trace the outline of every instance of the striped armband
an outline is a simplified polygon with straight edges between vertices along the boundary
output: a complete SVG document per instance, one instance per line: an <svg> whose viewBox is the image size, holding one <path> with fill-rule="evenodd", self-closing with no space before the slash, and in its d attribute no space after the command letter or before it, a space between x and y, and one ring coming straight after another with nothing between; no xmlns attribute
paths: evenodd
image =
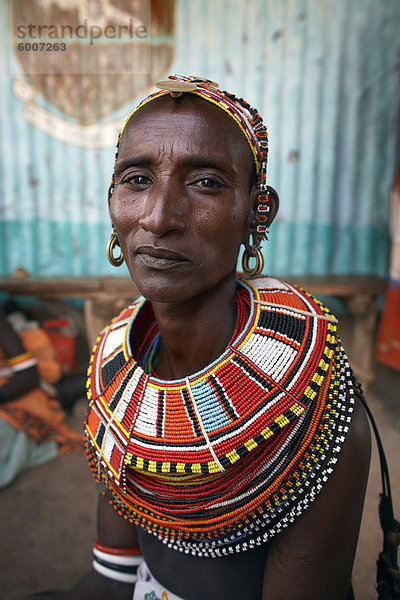
<svg viewBox="0 0 400 600"><path fill-rule="evenodd" d="M94 556L93 563L93 567L97 572L106 577L117 581L134 584L137 580L137 568L143 560L140 547L118 548L102 545L96 540L93 547L93 552Z"/></svg>
<svg viewBox="0 0 400 600"><path fill-rule="evenodd" d="M7 360L9 367L15 372L21 371L36 365L37 361L29 352L25 352L25 353L12 357Z"/></svg>

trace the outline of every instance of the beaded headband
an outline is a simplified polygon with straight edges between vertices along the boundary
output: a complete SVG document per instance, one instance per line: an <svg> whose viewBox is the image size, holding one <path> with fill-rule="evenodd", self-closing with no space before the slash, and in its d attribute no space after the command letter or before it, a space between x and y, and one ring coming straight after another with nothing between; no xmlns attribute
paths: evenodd
<svg viewBox="0 0 400 600"><path fill-rule="evenodd" d="M190 93L198 96L214 104L232 118L239 127L248 142L254 161L256 169L256 182L259 189L257 204L257 236L259 240L265 239L267 233L268 213L270 209L269 204L269 191L266 181L268 150L268 134L262 119L257 110L249 105L245 100L225 91L217 89L219 85L211 80L195 77L188 77L179 75L169 76L167 81L161 81L156 84L160 89L143 100L128 116L118 137L115 156L115 164L118 158L120 141L123 132L130 119L141 107L158 98L169 94L173 97L179 97L183 93ZM109 204L114 191L115 181L113 172L111 185L109 191Z"/></svg>

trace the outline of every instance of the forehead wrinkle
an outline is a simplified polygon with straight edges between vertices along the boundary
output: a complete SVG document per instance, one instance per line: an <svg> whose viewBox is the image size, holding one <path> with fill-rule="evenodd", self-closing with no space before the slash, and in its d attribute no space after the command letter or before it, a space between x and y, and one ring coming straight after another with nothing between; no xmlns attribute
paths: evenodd
<svg viewBox="0 0 400 600"><path fill-rule="evenodd" d="M163 136L163 132L172 128L176 135L186 129L191 132L187 142L186 154L189 158L190 154L204 155L211 159L212 152L219 142L223 143L225 155L230 159L230 171L236 174L247 162L249 175L254 169L254 161L247 141L237 124L219 108L196 96L189 94L177 99L165 96L157 99L139 109L127 123L122 136L120 146L120 154L128 141L142 135L145 145L147 140L156 140ZM207 130L211 126L216 140L211 149L209 140L202 136L202 131ZM139 127L140 132L135 137L135 132ZM171 157L175 153L171 147ZM167 151L164 144L163 149Z"/></svg>
<svg viewBox="0 0 400 600"><path fill-rule="evenodd" d="M163 144L154 151L151 152L143 151L143 145L139 144L138 150L137 154L134 147L130 152L128 156L124 157L124 147L121 151L118 156L115 166L115 173L117 174L122 171L131 166L156 166L162 163L164 156L173 162L173 140L171 146L171 152L166 147L166 145L163 140Z"/></svg>

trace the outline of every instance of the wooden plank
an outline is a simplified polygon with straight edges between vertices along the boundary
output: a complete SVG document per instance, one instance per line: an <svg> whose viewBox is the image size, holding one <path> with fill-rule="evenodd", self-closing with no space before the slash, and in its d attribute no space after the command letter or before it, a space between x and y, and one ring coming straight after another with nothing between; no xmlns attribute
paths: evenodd
<svg viewBox="0 0 400 600"><path fill-rule="evenodd" d="M385 293L387 286L387 280L376 276L361 275L349 276L334 275L326 276L310 276L296 276L285 278L288 282L301 287L312 294L342 297L349 297L360 294L370 295L374 296Z"/></svg>
<svg viewBox="0 0 400 600"><path fill-rule="evenodd" d="M100 294L114 296L118 294L133 298L137 297L138 293L136 288L129 277L111 277L91 278L66 277L62 278L30 278L22 279L0 278L0 290L13 294L33 295L39 297L79 297L96 296ZM387 280L376 276L361 275L349 276L331 275L333 276L296 276L288 277L287 281L293 284L298 285L313 294L331 295L341 297L349 297L360 294L377 295L384 293L387 286Z"/></svg>
<svg viewBox="0 0 400 600"><path fill-rule="evenodd" d="M137 297L140 295L136 287L132 281L129 277L102 277L100 281L101 289L103 293L112 293L113 295L118 294L132 299Z"/></svg>
<svg viewBox="0 0 400 600"><path fill-rule="evenodd" d="M353 317L353 323L348 351L355 371L359 376L364 385L368 385L373 376L372 369L375 333L378 314L378 296L386 291L387 281L379 277L362 275L350 276L334 276L303 276L289 277L288 281L305 289L316 296L321 295L334 296L343 300ZM35 296L44 300L72 297L84 297L84 308L86 332L90 346L94 343L99 331L121 310L140 294L129 277L73 278L54 278L0 279L0 290L16 295L22 294Z"/></svg>
<svg viewBox="0 0 400 600"><path fill-rule="evenodd" d="M55 297L53 298L68 297L79 297L97 293L101 288L101 280L97 278L59 277L55 278L23 278L19 279L5 278L0 278L0 290L13 294L33 295L42 298Z"/></svg>

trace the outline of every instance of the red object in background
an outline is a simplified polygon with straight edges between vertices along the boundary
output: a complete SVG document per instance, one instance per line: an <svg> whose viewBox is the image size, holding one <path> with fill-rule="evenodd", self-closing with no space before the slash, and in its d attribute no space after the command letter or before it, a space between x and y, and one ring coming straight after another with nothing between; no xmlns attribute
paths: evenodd
<svg viewBox="0 0 400 600"><path fill-rule="evenodd" d="M42 323L43 328L49 337L55 350L57 358L61 366L63 373L73 373L75 362L75 337L70 322L66 319L56 319L54 320L47 320Z"/></svg>
<svg viewBox="0 0 400 600"><path fill-rule="evenodd" d="M398 285L388 290L385 301L385 308L381 317L378 335L376 356L378 361L386 365L395 369L400 370L400 287Z"/></svg>
<svg viewBox="0 0 400 600"><path fill-rule="evenodd" d="M376 353L377 360L382 363L395 369L400 370L400 163L395 178L391 198L391 242L392 246L391 253L390 278L390 285L385 300L384 310L381 317L378 334Z"/></svg>

